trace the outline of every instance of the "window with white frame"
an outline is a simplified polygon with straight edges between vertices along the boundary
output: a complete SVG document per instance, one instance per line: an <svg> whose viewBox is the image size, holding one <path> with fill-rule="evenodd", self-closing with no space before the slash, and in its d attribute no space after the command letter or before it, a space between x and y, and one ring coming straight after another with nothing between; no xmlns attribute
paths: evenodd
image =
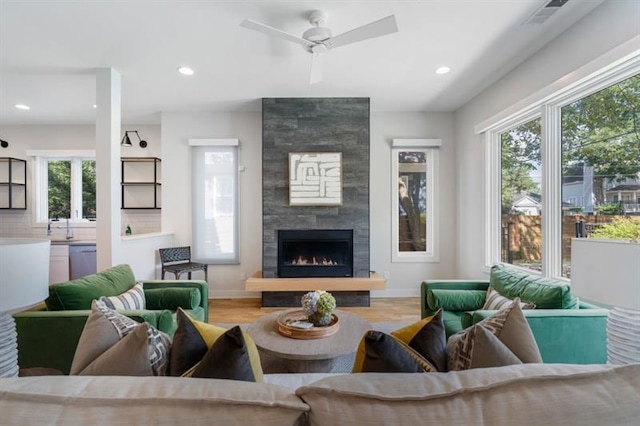
<svg viewBox="0 0 640 426"><path fill-rule="evenodd" d="M571 239L576 237L576 221L597 225L586 229L601 229L607 223L633 229L640 226L638 198L633 199L633 194L640 194L640 80L640 62L632 58L598 72L571 87L566 88L499 121L484 132L487 149L487 266L502 262L540 271L544 276L571 278ZM534 221L519 216L518 203L523 197L523 193L534 193L529 202L539 201L542 214ZM616 190L627 190L631 201L625 201ZM620 235L617 230L610 235Z"/></svg>
<svg viewBox="0 0 640 426"><path fill-rule="evenodd" d="M238 219L238 139L194 139L189 141L192 151L192 178L193 240L192 247L194 259L211 264L235 264L239 263Z"/></svg>
<svg viewBox="0 0 640 426"><path fill-rule="evenodd" d="M392 203L392 262L403 262L438 261L438 232L436 208L437 204L437 186L438 148L441 142L434 139L394 139L392 146Z"/></svg>
<svg viewBox="0 0 640 426"><path fill-rule="evenodd" d="M69 220L73 222L82 222L95 221L97 217L96 202L96 170L95 153L91 151L48 151L41 153L35 153L35 213L37 222L45 222L51 220Z"/></svg>

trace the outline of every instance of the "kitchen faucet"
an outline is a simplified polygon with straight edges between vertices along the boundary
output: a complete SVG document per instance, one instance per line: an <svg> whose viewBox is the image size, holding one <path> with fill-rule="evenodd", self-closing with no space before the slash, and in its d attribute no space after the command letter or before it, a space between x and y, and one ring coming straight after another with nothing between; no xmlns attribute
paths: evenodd
<svg viewBox="0 0 640 426"><path fill-rule="evenodd" d="M65 240L70 240L74 238L72 228L70 225L68 217L66 220L66 227L58 226L57 225L57 229L61 229L65 228L66 229ZM50 235L50 225L49 223L47 234Z"/></svg>

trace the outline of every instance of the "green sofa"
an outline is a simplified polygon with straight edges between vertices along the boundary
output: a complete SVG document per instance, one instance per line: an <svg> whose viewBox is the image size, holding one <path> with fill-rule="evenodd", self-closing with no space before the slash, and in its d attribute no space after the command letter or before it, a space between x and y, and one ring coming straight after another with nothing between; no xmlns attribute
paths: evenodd
<svg viewBox="0 0 640 426"><path fill-rule="evenodd" d="M535 338L545 363L606 364L606 326L609 310L577 299L570 291L570 286L561 281L545 278L503 265L496 265L491 268L490 280L429 280L421 282L421 313L423 318L434 314L438 309L442 308L447 337L476 323L494 314L495 311L482 310L486 297L487 290L490 285L502 295L511 299L518 297L524 302L536 303L536 309L523 311Z"/></svg>
<svg viewBox="0 0 640 426"><path fill-rule="evenodd" d="M136 282L133 272L128 264L112 267L93 275L70 281L51 285L45 307L14 314L17 331L19 365L21 369L33 367L47 367L57 369L68 375L78 341L90 312L91 301L102 296L113 296L121 294L131 288ZM142 280L145 294L146 310L119 311L139 322L146 322L172 336L177 326L175 315L177 308L181 307L193 318L200 321L208 322L208 287L206 281L196 280Z"/></svg>

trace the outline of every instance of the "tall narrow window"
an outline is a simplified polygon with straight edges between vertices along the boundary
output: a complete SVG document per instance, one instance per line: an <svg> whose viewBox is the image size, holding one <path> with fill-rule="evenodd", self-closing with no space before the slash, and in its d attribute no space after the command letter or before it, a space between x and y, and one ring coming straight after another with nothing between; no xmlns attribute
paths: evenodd
<svg viewBox="0 0 640 426"><path fill-rule="evenodd" d="M411 140L395 139L393 143L392 156L392 260L398 262L423 261L438 261L436 246L437 239L436 210L436 186L437 150L430 146L439 146L439 140Z"/></svg>
<svg viewBox="0 0 640 426"><path fill-rule="evenodd" d="M195 259L213 264L235 264L239 263L238 246L238 151L237 140L198 140L190 141L192 148L193 194L193 254Z"/></svg>
<svg viewBox="0 0 640 426"><path fill-rule="evenodd" d="M541 270L542 248L542 225L541 216L543 199L541 188L541 152L540 119L536 119L503 132L500 136L501 150L501 262L518 265L530 269Z"/></svg>

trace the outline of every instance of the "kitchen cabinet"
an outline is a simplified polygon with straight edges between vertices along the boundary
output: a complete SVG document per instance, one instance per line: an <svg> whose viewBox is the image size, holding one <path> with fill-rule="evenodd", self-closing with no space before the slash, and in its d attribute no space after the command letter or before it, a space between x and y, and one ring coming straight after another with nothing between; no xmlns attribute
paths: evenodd
<svg viewBox="0 0 640 426"><path fill-rule="evenodd" d="M161 209L161 198L160 159L156 157L121 157L121 209Z"/></svg>
<svg viewBox="0 0 640 426"><path fill-rule="evenodd" d="M8 209L25 210L27 207L27 195L26 190L27 170L26 161L20 159L9 157L0 157L0 209Z"/></svg>
<svg viewBox="0 0 640 426"><path fill-rule="evenodd" d="M68 281L69 279L69 246L66 244L60 244L58 245L52 244L50 250L50 261L49 284Z"/></svg>

